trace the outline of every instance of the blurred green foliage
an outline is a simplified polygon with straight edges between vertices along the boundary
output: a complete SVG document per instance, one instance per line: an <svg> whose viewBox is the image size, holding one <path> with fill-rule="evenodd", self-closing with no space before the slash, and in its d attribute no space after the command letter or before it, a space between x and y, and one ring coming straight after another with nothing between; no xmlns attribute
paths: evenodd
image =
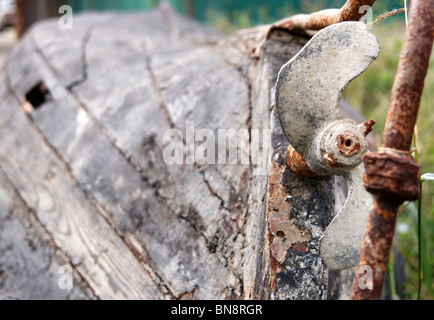
<svg viewBox="0 0 434 320"><path fill-rule="evenodd" d="M195 19L204 22L208 22L216 16L224 16L232 25L237 26L238 22L249 21L249 25L253 25L261 23L274 21L291 15L297 13L308 13L327 8L340 8L347 0L237 0L70 0L69 3L73 8L77 12L85 10L112 10L127 11L148 10L158 5L163 2L169 2L174 8L182 13L187 13L192 14ZM385 11L403 6L403 0L382 0L375 4L374 11L381 13ZM245 17L239 20L240 15Z"/></svg>

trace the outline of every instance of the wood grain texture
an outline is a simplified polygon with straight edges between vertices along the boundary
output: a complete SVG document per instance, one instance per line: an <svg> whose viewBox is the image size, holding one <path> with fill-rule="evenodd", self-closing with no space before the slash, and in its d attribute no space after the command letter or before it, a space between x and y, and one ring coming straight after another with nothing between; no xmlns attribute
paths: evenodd
<svg viewBox="0 0 434 320"><path fill-rule="evenodd" d="M0 107L1 113L10 108L15 108L15 112L8 125L1 129L2 142L0 150L0 159L2 167L12 183L18 190L28 207L35 211L36 215L55 242L55 246L64 250L71 259L71 264L82 274L95 293L96 297L104 299L146 299L157 298L162 296L156 289L154 284L141 265L108 223L98 215L98 208L87 200L83 192L76 185L56 156L32 126L22 110L15 105L4 103Z"/></svg>
<svg viewBox="0 0 434 320"><path fill-rule="evenodd" d="M307 39L278 32L267 42L263 41L268 28L245 30L230 38L217 34L162 7L154 12L132 14L90 13L74 16L74 30L59 30L56 20L47 20L34 26L14 49L0 84L1 101L0 108L0 161L3 189L14 191L0 193L0 206L8 209L18 198L21 210L33 213L28 217L14 218L21 226L31 224L15 236L1 229L0 237L16 245L22 255L31 254L23 241L24 234L36 229L46 242L41 242L33 256L37 267L44 258L37 250L46 250L53 269L64 259L73 267L79 285L69 298L134 299L327 299L327 273L317 255L317 240L333 212L332 182L312 183L292 175L276 157L282 157L285 142L272 115L275 81L280 67L301 49ZM163 161L164 133L170 129L178 129L186 138L187 122L194 122L195 130L208 129L217 136L220 129L248 132L248 144L241 150L249 155L250 164L168 165ZM270 239L270 176L274 175L277 162L281 178L275 182L290 193L297 203L290 212L296 221L285 222L309 233L309 237L281 251L280 271L276 272ZM27 115L21 107L27 93L42 80L51 93L41 107ZM273 129L261 149L262 162L255 165L250 148L254 141L253 130L263 131ZM44 298L68 298L50 284L43 285L44 269L38 268L40 277L28 286L41 286ZM0 279L2 295L26 299L21 291ZM19 268L28 269L21 260L15 260ZM318 198L318 202L309 202L310 197ZM305 252L296 251L305 245Z"/></svg>
<svg viewBox="0 0 434 320"><path fill-rule="evenodd" d="M7 299L31 300L46 299L63 299L67 300L90 299L94 297L92 292L76 271L74 279L75 285L71 290L62 290L59 286L62 275L59 271L62 266L69 265L68 258L59 250L54 249L50 244L51 240L38 220L16 192L1 168L0 169L0 300Z"/></svg>

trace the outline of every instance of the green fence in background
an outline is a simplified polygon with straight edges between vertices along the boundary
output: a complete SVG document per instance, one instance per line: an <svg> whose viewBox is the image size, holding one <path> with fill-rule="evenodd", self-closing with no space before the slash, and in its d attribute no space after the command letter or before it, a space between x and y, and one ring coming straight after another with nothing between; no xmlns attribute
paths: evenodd
<svg viewBox="0 0 434 320"><path fill-rule="evenodd" d="M307 13L329 8L340 8L347 0L70 0L70 4L76 12L88 10L104 10L133 11L148 10L153 8L162 2L170 2L173 8L184 14L191 16L200 21L206 22L218 15L222 15L231 18L242 13L248 17L250 23L262 23L279 19L293 14L302 12ZM379 14L392 9L403 7L403 0L382 0L375 4L374 11Z"/></svg>
<svg viewBox="0 0 434 320"><path fill-rule="evenodd" d="M78 12L88 10L110 10L127 11L131 11L148 10L152 8L156 5L157 1L149 0L71 0L70 5L72 6L73 10Z"/></svg>

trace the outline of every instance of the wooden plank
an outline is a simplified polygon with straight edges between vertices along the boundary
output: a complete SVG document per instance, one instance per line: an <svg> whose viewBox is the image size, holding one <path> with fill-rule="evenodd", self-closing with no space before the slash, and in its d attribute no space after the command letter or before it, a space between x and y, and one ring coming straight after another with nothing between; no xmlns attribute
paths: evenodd
<svg viewBox="0 0 434 320"><path fill-rule="evenodd" d="M80 82L86 77L85 70L85 64L84 49L90 36L90 27L86 24L81 24L76 22L72 30L63 30L58 27L58 19L45 21L31 29L32 38L41 50L44 50L47 54L53 67L58 70L59 80L59 84L66 88ZM75 54L70 54L72 49ZM67 62L64 57L68 57Z"/></svg>
<svg viewBox="0 0 434 320"><path fill-rule="evenodd" d="M162 133L171 125L185 132L186 121L194 121L197 128L207 128L214 131L217 137L217 129L248 129L249 107L248 85L237 67L225 62L231 59L249 63L248 58L229 45L223 43L220 47L215 44L206 45L210 40L209 33L200 38L203 28L191 22L180 20L175 14L171 20L179 21L177 27L185 31L185 35L197 38L188 45L193 48L181 49L184 38L171 42L172 35L166 32L158 35L161 30L166 30L168 26L154 26L153 15L146 22L145 30L152 27L156 32L145 34L144 44L137 43L137 38L122 33L123 28L113 32L101 27L93 32L86 51L88 80L73 89L80 100L92 112L99 123L106 129L126 155L131 156L133 161L148 173L148 162L149 154L143 152L143 142L155 137L162 141ZM229 205L231 196L243 182L250 168L248 164L243 168L223 165L205 168L203 172L212 189ZM155 107L162 103L168 114L168 119L164 119ZM116 70L118 77L108 79L104 77L107 69ZM153 76L156 93L149 92ZM214 105L211 109L204 107L202 100L206 101L206 105ZM154 41L163 41L156 50ZM143 124L148 123L146 132L143 132ZM146 55L150 65L144 66ZM121 45L116 48L112 48L114 42ZM245 203L246 195L238 203ZM175 67L178 76L172 74ZM129 108L141 108L133 111ZM119 98L127 94L123 100ZM97 80L98 86L93 85ZM52 61L48 55L47 60Z"/></svg>
<svg viewBox="0 0 434 320"><path fill-rule="evenodd" d="M81 280L78 274L74 274L73 280L76 284L69 290L64 290L59 285L62 275L59 271L62 266L70 266L66 257L50 245L50 238L30 211L18 196L0 166L0 300L7 299L30 300L79 300L92 298L92 293ZM81 286L86 286L82 291Z"/></svg>
<svg viewBox="0 0 434 320"><path fill-rule="evenodd" d="M208 28L196 21L187 19L175 13L171 7L163 4L142 22L146 25L142 28L142 32L147 44L147 50L150 52L158 52L162 47L164 52L169 49L176 50L180 50L197 47L208 44L215 44L228 38Z"/></svg>
<svg viewBox="0 0 434 320"><path fill-rule="evenodd" d="M23 102L24 102L26 94L38 84L42 80L43 70L38 64L36 52L33 52L33 47L31 42L26 41L22 41L14 47L11 53L9 62L5 71L7 75L2 83L5 88L11 87ZM18 61L21 63L12 63L12 61Z"/></svg>
<svg viewBox="0 0 434 320"><path fill-rule="evenodd" d="M268 235L269 223L267 212L267 203L273 192L269 189L268 181L276 177L272 163L277 160L275 149L280 143L280 147L284 152L286 140L278 137L275 124L271 116L271 111L275 104L274 91L276 78L280 67L295 55L305 44L307 40L289 35L283 34L263 45L258 53L258 62L250 67L249 73L251 78L252 121L252 128L263 129L273 129L270 139L272 143L269 150L264 150L268 160L265 167L267 175L254 175L252 178L249 201L249 213L246 229L246 236L249 240L245 249L245 265L244 282L246 296L250 299L267 299L279 297L281 299L292 299L291 292L288 287L292 280L290 276L281 282L274 282L273 267L267 254L270 250L270 242L263 235ZM254 52L258 42L257 36L265 32L262 27L246 31L238 35L244 40L246 52ZM289 176L287 171L276 175L280 182L287 180L298 183L298 178ZM301 193L309 191L305 183L301 183L297 186ZM258 267L268 271L263 273L255 272ZM311 284L306 286L312 288Z"/></svg>
<svg viewBox="0 0 434 320"><path fill-rule="evenodd" d="M137 107L119 105L119 110L112 119L112 133L123 132L129 136L124 141L130 143L136 141L135 133L137 133L141 145L145 144L145 164L141 170L146 173L145 182L141 172L128 160L126 152L117 146L124 140L112 141L110 138L89 113L81 107L74 97L60 86L55 75L50 73L50 66L42 71L44 80L52 93L52 99L31 115L35 123L67 162L78 181L107 212L107 216L127 238L139 243L139 252L147 257L150 264L156 266L155 271L168 285L171 291L178 298L189 292L194 292L198 283L210 283L206 287L197 292L197 296L205 299L225 297L221 295L227 286L234 287L233 292L240 292L240 284L237 275L233 275L224 256L214 257L216 248L221 246L236 247L227 251L226 256L240 255L242 245L242 236L226 244L227 233L237 235L238 229L230 227L231 221L230 213L221 206L221 200L214 196L196 167L188 168L177 167L167 168L159 162L163 148L161 138L162 130L170 127L160 113L159 105L152 102L152 92L147 91L149 86L139 82L139 86L132 81L123 84L123 88L130 85L139 97L132 96L126 102L136 101ZM156 129L142 132L143 123L149 122L152 116L160 121L152 121ZM195 228L200 230L200 238L190 237ZM149 155L153 153L160 155L155 162L150 162ZM128 76L139 78L147 74L139 71ZM210 272L202 273L196 272L205 265ZM176 244L184 242L184 250L180 251ZM158 182L158 191L161 195L156 197L155 182ZM39 59L38 65L45 65L47 60ZM125 68L129 67L130 56L125 62ZM232 297L232 290L228 290L227 297ZM142 90L150 94L143 97ZM222 283L220 279L227 279L228 283ZM167 230L173 230L169 237ZM122 97L121 90L118 94L118 98ZM141 102L146 96L145 105ZM115 57L107 55L109 60ZM97 41L103 41L96 36ZM121 76L125 73L119 70Z"/></svg>
<svg viewBox="0 0 434 320"><path fill-rule="evenodd" d="M197 299L215 299L324 298L326 294L327 271L321 279L321 261L315 261L317 240L332 210L331 184L311 183L293 175L286 170L283 162L286 143L271 112L274 104L274 83L280 67L304 45L307 39L281 34L261 46L267 28L257 28L227 39L163 9L152 13L130 14L87 14L75 16L75 29L60 33L55 20L38 24L16 48L9 63L8 74L13 92L22 102L26 93L39 81L44 81L52 96L26 118L13 98L7 98L1 106L0 133L6 137L0 148L0 163L27 204L37 213L43 227L49 231L58 247L67 253L74 265L98 296L109 298L142 296ZM253 139L250 129L264 131L274 127L272 150L263 145L262 154L267 161L263 165L264 173L256 176L257 165L165 165L162 155L165 145L163 136L167 129L175 128L186 134L186 121L194 121L196 130L206 128L216 134L219 129L249 130L249 147ZM307 230L310 238L289 248L282 246L279 271L272 258L276 247L269 239L271 221L270 202L286 202L290 190L297 190L293 210L281 214L294 217L298 230ZM117 291L106 282L112 275L121 289ZM294 285L293 279L306 280L305 291ZM127 264L138 281L129 288L131 279ZM276 197L270 179L281 191ZM282 222L289 228L294 228L294 220ZM322 199L309 202L303 194ZM25 166L27 159L42 166ZM148 291L138 292L138 287L148 287ZM108 239L99 238L107 233Z"/></svg>
<svg viewBox="0 0 434 320"><path fill-rule="evenodd" d="M325 264L319 256L319 240L330 222L334 212L333 207L334 199L333 194L334 180L330 179L307 181L301 185L297 176L288 169L285 158L288 143L280 126L276 111L272 112L273 130L273 158L269 176L269 193L267 213L270 261L270 276L271 298L278 300L308 300L312 299L319 300L326 300L328 296L328 270ZM309 266L309 272L304 271L305 266ZM277 234L283 231L283 238Z"/></svg>
<svg viewBox="0 0 434 320"><path fill-rule="evenodd" d="M1 128L8 125L14 115L14 110L4 110L0 118L0 128ZM16 102L14 98L9 94L3 97L4 98L0 101L2 105L4 103L9 104L13 104ZM0 85L2 87L6 87L5 82L2 82Z"/></svg>
<svg viewBox="0 0 434 320"><path fill-rule="evenodd" d="M106 211L108 216L127 238L133 235L143 247L138 249L141 253L145 248L151 264L157 266L156 271L169 285L175 295L180 296L186 292L193 291L199 273L192 272L210 261L208 246L210 241L227 219L228 215L220 206L220 201L212 195L204 183L200 174L195 168L184 168L180 174L174 174L170 168L156 173L163 177L154 188L142 175L111 143L94 125L91 118L77 104L70 95L58 96L54 95L53 101L47 104L32 115L37 125L68 162L75 177ZM231 278L221 262L214 261L209 267L210 273L199 277L207 277L209 283L223 278ZM198 227L190 220L203 219L199 227L203 229L203 239L191 238L192 228ZM215 282L215 290L202 292L204 298L219 297L218 287ZM176 259L182 259L183 268L178 270L178 264L172 265ZM158 145L151 146L150 152L162 151ZM179 251L175 243L183 243L183 251ZM191 282L180 281L189 277L193 278ZM154 169L160 167L155 164ZM190 212L194 217L189 217Z"/></svg>
<svg viewBox="0 0 434 320"><path fill-rule="evenodd" d="M84 82L73 89L79 98L117 143L124 153L128 156L145 171L149 171L149 153L143 151L143 144L164 132L164 120L154 107L159 104L152 93L151 79L146 66L146 55L151 54L148 58L151 66L172 67L180 66L179 73L184 75L183 80L175 84L171 94L178 98L174 101L168 96L168 108L175 106L185 114L191 114L195 110L195 118L198 128L212 123L211 129L225 128L238 130L245 127L250 113L242 111L248 100L245 81L241 79L236 68L226 64L224 60L242 56L230 46L225 46L216 51L214 47L209 47L179 51L182 46L192 46L211 42L216 35L193 22L181 19L167 8L153 14L121 15L110 24L101 23L100 27L94 26L88 31L90 39L84 41L85 35L80 30L56 36L56 50L62 51L63 43L73 52L79 52L86 62L77 62L73 59L58 59L57 53L45 49L47 40L47 30L55 27L48 24L34 30L34 37L47 60L59 76L60 83L65 84L64 78L70 65L86 67ZM223 166L213 170L206 170L207 180L211 182L216 178L231 183L215 183L212 187L228 204L230 194L242 181L248 167L241 171L230 166ZM202 107L195 97L202 95L215 107L211 111ZM177 27L183 32L176 41L170 41L174 36L170 31ZM161 81L157 78L160 88L173 86L171 81L165 81L163 73ZM81 30L90 29L89 22L93 19L84 19L80 26ZM152 29L152 33L144 33L145 42L138 41L138 34L148 29ZM185 130L186 118L182 117L177 124L178 129ZM105 77L107 70L115 70L119 77L111 78ZM220 86L224 95L214 95L216 86ZM143 137L143 125L148 122L147 136ZM168 24L161 24L161 16L167 16ZM155 41L163 41L155 51ZM239 97L228 95L231 93L240 93ZM178 114L178 110L169 110L173 114ZM224 52L223 63L220 58ZM93 86L96 80L99 86ZM83 53L83 42L86 48ZM200 66L200 70L195 69Z"/></svg>
<svg viewBox="0 0 434 320"><path fill-rule="evenodd" d="M25 201L37 214L38 218L52 236L57 246L63 249L71 257L73 265L79 270L97 296L102 299L157 299L163 297L141 265L111 227L98 213L98 209L88 200L69 175L65 172L65 168L33 127L17 104L3 103L0 107L1 113L13 108L15 112L8 125L1 129L2 143L0 147L0 164Z"/></svg>

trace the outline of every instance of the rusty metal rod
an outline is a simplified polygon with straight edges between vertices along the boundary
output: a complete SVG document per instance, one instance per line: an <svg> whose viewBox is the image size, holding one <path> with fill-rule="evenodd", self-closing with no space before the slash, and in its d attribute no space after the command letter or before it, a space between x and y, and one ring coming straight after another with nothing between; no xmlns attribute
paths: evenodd
<svg viewBox="0 0 434 320"><path fill-rule="evenodd" d="M365 186L369 192L373 194L375 201L369 217L358 269L354 280L351 297L352 300L379 300L381 296L386 270L394 235L398 209L403 202L417 200L420 196L419 178L420 174L420 166L409 156L417 117L433 44L434 30L434 0L413 0L411 3L409 23L402 52L393 90L390 108L384 133L383 146L379 153L366 154L364 160L366 171ZM365 270L371 270L372 277Z"/></svg>
<svg viewBox="0 0 434 320"><path fill-rule="evenodd" d="M360 9L364 6L372 6L376 0L348 0L341 9L330 9L324 10L310 14L299 14L279 21L272 25L268 33L269 35L273 30L282 29L293 32L300 33L304 33L309 30L320 30L330 25L345 21L359 21L366 13L365 11Z"/></svg>
<svg viewBox="0 0 434 320"><path fill-rule="evenodd" d="M434 12L434 3L432 0L412 1L410 11L409 24L397 74L393 88L391 102L384 134L384 140L383 144L385 148L392 148L405 151L410 150L412 143L414 130L416 123L421 99L433 44Z"/></svg>

